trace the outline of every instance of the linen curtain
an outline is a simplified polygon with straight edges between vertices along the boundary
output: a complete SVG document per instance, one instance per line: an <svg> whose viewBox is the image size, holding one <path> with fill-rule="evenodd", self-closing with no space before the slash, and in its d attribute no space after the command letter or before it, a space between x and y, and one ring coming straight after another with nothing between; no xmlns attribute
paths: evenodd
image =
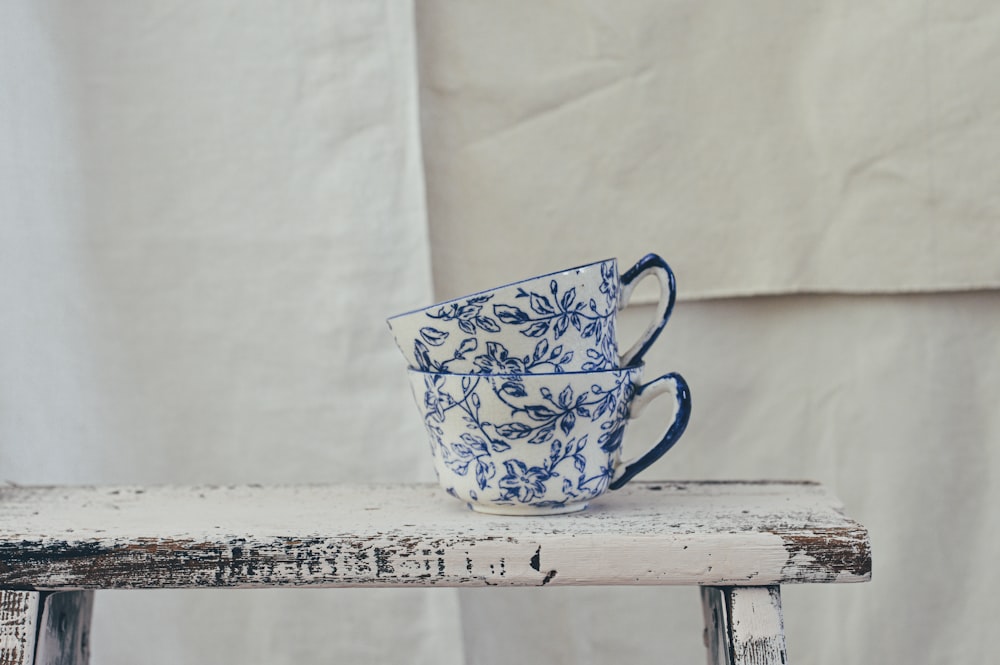
<svg viewBox="0 0 1000 665"><path fill-rule="evenodd" d="M623 3L432 1L419 4L420 73L435 287L440 295L462 294L467 284L482 286L606 256L635 257L660 248L683 278L682 299L805 292L888 293L1000 287L1000 161L1000 87L993 83L1000 72L1000 5L973 0L953 2L812 2L696 3L680 0Z"/></svg>
<svg viewBox="0 0 1000 665"><path fill-rule="evenodd" d="M986 617L997 615L996 534L1000 430L1000 223L997 219L998 9L986 2L760 4L744 7L644 0L627 6L562 2L175 2L154 6L17 1L0 4L0 481L20 483L181 483L431 481L433 475L399 355L383 323L390 314L530 275L616 255L624 266L653 250L675 267L681 303L647 361L646 377L679 370L691 384L694 408L687 434L643 479L812 478L828 484L873 534L873 582L783 588L789 656L796 663L988 662ZM684 663L704 660L698 594L687 588L257 591L104 593L97 598L93 662L441 663ZM623 342L644 327L653 293L642 289L620 325ZM633 423L624 445L641 445L659 432L654 412Z"/></svg>
<svg viewBox="0 0 1000 665"><path fill-rule="evenodd" d="M680 445L643 474L647 478L813 478L828 484L873 534L873 583L864 586L783 588L789 657L801 663L974 662L988 657L984 631L968 630L1000 605L988 592L999 580L989 561L1000 545L986 525L998 519L1000 348L998 341L1000 250L996 157L1000 150L996 7L982 3L756 3L747 6L644 1L622 5L553 3L427 2L418 13L422 120L436 296L449 297L513 278L614 255L627 265L649 250L662 254L677 271L679 304L661 339L646 358L646 377L679 370L691 383L694 415ZM682 590L558 589L551 592L461 590L467 662L698 662L704 658L695 593ZM643 446L664 426L645 413L625 439ZM628 345L651 314L646 306L627 311L621 341ZM637 291L636 302L651 302L655 291Z"/></svg>
<svg viewBox="0 0 1000 665"><path fill-rule="evenodd" d="M399 417L412 399L383 317L432 297L418 125L412 6L402 3L181 2L168 4L24 2L0 3L0 474L0 479L20 483L267 483L432 481L420 419ZM455 594L404 590L334 592L288 591L102 593L97 599L92 640L94 663L327 662L331 654L350 662L439 663L460 662L461 641Z"/></svg>

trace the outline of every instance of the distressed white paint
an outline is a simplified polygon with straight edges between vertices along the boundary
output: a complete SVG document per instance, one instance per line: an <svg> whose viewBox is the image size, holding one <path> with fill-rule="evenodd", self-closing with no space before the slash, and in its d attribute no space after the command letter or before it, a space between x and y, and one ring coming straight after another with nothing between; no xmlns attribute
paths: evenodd
<svg viewBox="0 0 1000 665"><path fill-rule="evenodd" d="M32 665L36 639L41 594L37 592L5 590L0 590L0 665Z"/></svg>
<svg viewBox="0 0 1000 665"><path fill-rule="evenodd" d="M621 585L625 584L764 585L792 582L861 582L871 577L868 539L866 529L843 515L840 504L824 487L811 483L636 482L595 502L585 513L547 517L503 517L472 513L432 484L384 486L90 487L0 488L0 585L46 589L325 586Z"/></svg>
<svg viewBox="0 0 1000 665"><path fill-rule="evenodd" d="M729 592L730 634L734 665L783 665L787 662L780 591L777 586L734 588Z"/></svg>
<svg viewBox="0 0 1000 665"><path fill-rule="evenodd" d="M762 587L702 587L702 597L706 631L706 643L709 665L784 665L787 661L779 586Z"/></svg>

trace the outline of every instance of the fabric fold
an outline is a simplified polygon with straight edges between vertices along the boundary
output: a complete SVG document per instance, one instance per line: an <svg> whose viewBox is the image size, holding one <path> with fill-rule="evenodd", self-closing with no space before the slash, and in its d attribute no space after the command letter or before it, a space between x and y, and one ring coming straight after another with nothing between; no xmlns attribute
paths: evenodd
<svg viewBox="0 0 1000 665"><path fill-rule="evenodd" d="M1000 7L971 0L948 4L825 2L790 6L777 2L739 6L649 1L621 6L581 6L570 3L421 3L418 21L423 130L436 294L442 298L613 255L626 263L652 251L666 258L678 274L680 299L791 293L895 293L993 288L1000 286L1000 123L1000 41Z"/></svg>

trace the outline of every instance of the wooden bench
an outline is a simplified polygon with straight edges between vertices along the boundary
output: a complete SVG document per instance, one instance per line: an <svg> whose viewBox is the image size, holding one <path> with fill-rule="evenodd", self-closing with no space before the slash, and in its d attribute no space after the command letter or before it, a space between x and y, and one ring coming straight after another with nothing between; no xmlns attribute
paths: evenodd
<svg viewBox="0 0 1000 665"><path fill-rule="evenodd" d="M840 504L823 486L808 482L635 482L598 500L585 513L548 517L500 517L473 513L433 485L73 487L0 487L0 665L87 663L93 590L188 588L552 586L564 585L696 585L701 587L710 664L782 663L786 662L779 584L868 582L872 568L867 530L844 515Z"/></svg>

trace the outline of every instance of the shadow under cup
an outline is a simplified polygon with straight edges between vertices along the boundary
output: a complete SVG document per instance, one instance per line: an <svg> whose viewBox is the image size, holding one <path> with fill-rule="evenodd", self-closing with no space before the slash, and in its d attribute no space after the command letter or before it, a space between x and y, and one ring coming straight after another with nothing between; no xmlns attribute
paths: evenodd
<svg viewBox="0 0 1000 665"><path fill-rule="evenodd" d="M512 283L389 318L386 322L410 368L439 373L487 374L572 372L611 369L636 364L654 342L670 316L676 294L674 275L665 261L655 254L648 254L620 277L616 259L609 259ZM619 354L616 332L616 313L627 305L634 286L650 275L660 283L660 298L652 321L639 339L626 352Z"/></svg>
<svg viewBox="0 0 1000 665"><path fill-rule="evenodd" d="M509 515L549 515L585 510L589 501L610 489L618 489L669 450L682 435L690 414L690 394L685 380L674 372L642 385L642 364L628 368L601 371L548 374L466 375L408 371L414 397L428 433L430 448L439 482L447 492L479 512ZM638 458L622 462L622 446L628 419L637 417L649 401L665 394L673 397L674 415L662 437Z"/></svg>

